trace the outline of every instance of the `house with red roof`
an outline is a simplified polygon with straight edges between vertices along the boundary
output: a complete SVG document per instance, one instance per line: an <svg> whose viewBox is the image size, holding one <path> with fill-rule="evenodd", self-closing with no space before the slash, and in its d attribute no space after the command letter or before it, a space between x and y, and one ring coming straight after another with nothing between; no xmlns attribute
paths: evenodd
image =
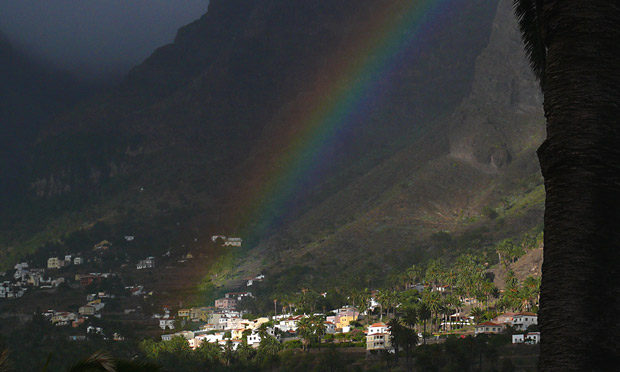
<svg viewBox="0 0 620 372"><path fill-rule="evenodd" d="M367 332L366 336L367 352L386 350L392 349L391 336L389 328L386 324L381 322L382 323L375 323L369 326Z"/></svg>
<svg viewBox="0 0 620 372"><path fill-rule="evenodd" d="M485 322L475 326L475 333L476 335L481 334L497 334L503 332L505 328L505 325L503 324L491 322Z"/></svg>

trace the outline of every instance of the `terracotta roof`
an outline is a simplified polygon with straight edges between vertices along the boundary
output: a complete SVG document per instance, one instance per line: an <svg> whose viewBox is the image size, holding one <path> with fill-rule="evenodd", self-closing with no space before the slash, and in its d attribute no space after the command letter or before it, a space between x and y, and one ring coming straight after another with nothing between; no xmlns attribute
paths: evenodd
<svg viewBox="0 0 620 372"><path fill-rule="evenodd" d="M478 326L502 326L502 324L495 323L491 322L485 322L477 325Z"/></svg>
<svg viewBox="0 0 620 372"><path fill-rule="evenodd" d="M375 323L370 326L371 327L386 327L386 324L384 323Z"/></svg>
<svg viewBox="0 0 620 372"><path fill-rule="evenodd" d="M522 312L520 313L514 314L514 316L537 316L537 314L536 313L528 312Z"/></svg>

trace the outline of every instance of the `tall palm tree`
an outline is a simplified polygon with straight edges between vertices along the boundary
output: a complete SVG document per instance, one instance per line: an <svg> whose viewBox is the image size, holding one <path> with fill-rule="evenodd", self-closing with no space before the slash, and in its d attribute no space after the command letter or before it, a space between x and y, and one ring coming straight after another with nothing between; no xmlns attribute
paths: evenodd
<svg viewBox="0 0 620 372"><path fill-rule="evenodd" d="M515 0L515 7L526 49L535 73L541 81L548 136L538 151L546 192L544 224L544 258L540 300L541 353L539 371L570 371L603 370L620 365L620 323L616 321L620 308L620 230L617 225L620 218L620 122L620 3L616 0Z"/></svg>
<svg viewBox="0 0 620 372"><path fill-rule="evenodd" d="M311 342L312 338L313 331L312 326L312 322L309 317L303 317L298 321L297 326L297 333L301 339L302 343L302 349L305 351L309 351L309 346Z"/></svg>
<svg viewBox="0 0 620 372"><path fill-rule="evenodd" d="M404 345L404 334L405 330L401 322L401 320L397 318L392 318L387 324L390 329L390 337L394 348L395 360L395 364L398 365L399 361L399 355L400 347Z"/></svg>
<svg viewBox="0 0 620 372"><path fill-rule="evenodd" d="M423 325L423 342L425 345L426 341L426 326L427 322L431 317L432 315L430 310L427 305L426 305L423 301L418 309L418 316L420 321L422 321Z"/></svg>

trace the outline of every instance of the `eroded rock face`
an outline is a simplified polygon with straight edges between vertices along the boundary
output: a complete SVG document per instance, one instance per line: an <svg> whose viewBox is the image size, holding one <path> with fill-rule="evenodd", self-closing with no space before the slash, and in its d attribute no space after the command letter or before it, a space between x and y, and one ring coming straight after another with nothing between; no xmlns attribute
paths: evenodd
<svg viewBox="0 0 620 372"><path fill-rule="evenodd" d="M542 135L543 126L542 95L538 84L528 66L510 0L500 0L489 44L477 60L474 81L471 92L454 114L450 131L450 150L451 156L466 162L486 173L496 173L509 164L516 151L528 146Z"/></svg>

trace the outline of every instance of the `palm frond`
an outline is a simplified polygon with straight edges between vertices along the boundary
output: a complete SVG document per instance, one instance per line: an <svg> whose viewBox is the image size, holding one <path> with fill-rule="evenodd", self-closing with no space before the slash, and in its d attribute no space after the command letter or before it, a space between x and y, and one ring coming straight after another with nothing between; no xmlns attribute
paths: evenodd
<svg viewBox="0 0 620 372"><path fill-rule="evenodd" d="M546 60L546 54L547 54L542 32L542 20L540 14L540 3L536 0L514 0L514 10L518 21L521 34L524 44L525 51L535 76L544 87Z"/></svg>
<svg viewBox="0 0 620 372"><path fill-rule="evenodd" d="M52 355L52 353L49 353L43 368L42 371L42 372L46 372L48 368L51 361Z"/></svg>
<svg viewBox="0 0 620 372"><path fill-rule="evenodd" d="M97 352L86 359L75 364L67 372L116 372L116 363L112 357L107 353L99 351L101 352Z"/></svg>
<svg viewBox="0 0 620 372"><path fill-rule="evenodd" d="M6 349L1 352L0 353L0 372L8 372L10 369L8 357L8 350Z"/></svg>

